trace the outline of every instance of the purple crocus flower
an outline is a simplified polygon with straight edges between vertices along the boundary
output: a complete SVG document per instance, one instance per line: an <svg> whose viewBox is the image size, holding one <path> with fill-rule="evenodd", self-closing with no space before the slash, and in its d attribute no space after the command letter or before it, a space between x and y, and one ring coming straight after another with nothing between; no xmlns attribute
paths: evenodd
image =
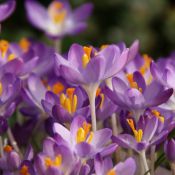
<svg viewBox="0 0 175 175"><path fill-rule="evenodd" d="M72 153L70 149L66 146L59 143L59 146L52 138L48 138L44 141L43 146L43 151L37 155L37 156L34 163L37 175L42 175L44 174L49 175L56 174L54 175L70 174L73 170L74 166L78 163L75 157Z"/></svg>
<svg viewBox="0 0 175 175"><path fill-rule="evenodd" d="M118 164L113 167L113 163L111 158L108 157L104 159L103 160L99 154L95 157L94 163L95 165L95 171L96 175L112 175L116 174L123 175L134 175L136 171L136 164L134 159L133 158L129 158L123 162L118 163Z"/></svg>
<svg viewBox="0 0 175 175"><path fill-rule="evenodd" d="M169 132L168 127L166 129L162 129L161 132L158 132L160 118L156 116L151 116L141 116L138 122L135 127L134 121L131 119L127 119L128 124L130 127L134 135L135 136L133 136L129 134L121 134L115 137L114 135L113 137L113 141L117 143L121 146L126 148L130 148L134 150L139 153L143 151L143 150L147 150L147 148L151 145L159 144L160 143L165 139Z"/></svg>
<svg viewBox="0 0 175 175"><path fill-rule="evenodd" d="M21 161L21 159L19 155L18 156L18 152L17 154L10 145L5 145L4 148L0 148L3 149L1 153L0 162L0 169L3 170L4 174L7 173L13 172L13 171L17 170L20 165Z"/></svg>
<svg viewBox="0 0 175 175"><path fill-rule="evenodd" d="M173 88L175 91L175 86L174 81L175 75L174 77L175 70L174 57L170 57L165 60L161 59L156 63L153 62L151 65L151 72L155 79L157 80L167 88ZM160 108L168 110L170 110L174 111L175 109L175 93L173 93L173 94L169 100L168 99L167 103L161 105Z"/></svg>
<svg viewBox="0 0 175 175"><path fill-rule="evenodd" d="M15 109L16 108L15 99L19 93L20 91L21 85L21 81L17 77L13 75L8 73L9 74L4 74L0 79L0 116L7 117L11 116Z"/></svg>
<svg viewBox="0 0 175 175"><path fill-rule="evenodd" d="M0 23L9 17L13 12L15 10L16 2L15 0L6 0L8 1L2 4L0 4Z"/></svg>
<svg viewBox="0 0 175 175"><path fill-rule="evenodd" d="M40 42L37 42L30 39L24 38L23 38L17 43L10 43L10 48L11 52L19 58L21 58L24 63L23 73L21 74L24 74L32 72L40 76L48 75L49 73L53 72L54 58L54 49Z"/></svg>
<svg viewBox="0 0 175 175"><path fill-rule="evenodd" d="M73 44L70 49L68 55L68 59L63 58L60 54L56 54L56 71L60 72L60 73L65 79L74 84L78 84L85 85L99 83L108 78L113 76L117 73L124 67L128 60L128 55L129 49L127 48L122 51L115 45L110 45L106 47L98 52L97 50L90 46L91 47L84 47L80 45L76 44Z"/></svg>
<svg viewBox="0 0 175 175"><path fill-rule="evenodd" d="M78 117L75 117L71 124L70 129L70 131L59 123L55 123L53 127L53 129L56 135L55 138L56 139L58 143L62 143L66 145L77 155L82 159L87 158L85 159L93 158L97 153L101 153L104 156L108 155L114 151L116 151L115 150L117 146L116 144L111 144L107 145L112 135L112 131L111 130L107 128L103 129L93 132L91 130L91 124L87 123L85 119L85 118L79 116L80 117L76 116Z"/></svg>
<svg viewBox="0 0 175 175"><path fill-rule="evenodd" d="M83 30L87 27L86 21L87 19L90 15L93 7L91 3L88 3L81 6L73 11L72 11L68 1L56 0L55 0L49 5L48 9L47 9L36 1L32 0L26 0L25 7L26 5L27 15L30 21L34 26L43 31L48 35L54 38L66 36L64 35L70 35L78 33Z"/></svg>
<svg viewBox="0 0 175 175"><path fill-rule="evenodd" d="M49 115L55 118L58 122L63 123L72 121L73 118L78 115L89 116L89 106L85 105L84 104L86 100L86 96L85 96L80 88L77 88L72 87L65 89L62 93L58 94L56 94L50 91L47 92L45 96L45 100L42 100L41 102L46 112Z"/></svg>
<svg viewBox="0 0 175 175"><path fill-rule="evenodd" d="M111 89L106 89L106 93L113 102L123 109L126 110L133 112L134 117L138 120L138 119L143 113L146 108L160 105L164 103L169 99L173 92L173 89L169 89L165 90L163 85L155 81L152 81L150 85L146 85L145 80L141 73L137 71L132 74L128 76L128 82L125 82L119 78L116 77L112 79L113 91L109 90Z"/></svg>
<svg viewBox="0 0 175 175"><path fill-rule="evenodd" d="M56 72L58 73L64 78L70 82L74 84L82 85L82 86L86 92L89 98L91 113L92 125L93 131L96 131L96 121L95 102L96 92L101 82L115 75L116 74L124 67L128 60L128 54L130 50L130 49L126 48L122 50L117 46L115 45L110 45L103 48L99 51L92 47L84 47L77 44L73 44L70 49L68 55L68 59L63 58L60 54L56 54Z"/></svg>

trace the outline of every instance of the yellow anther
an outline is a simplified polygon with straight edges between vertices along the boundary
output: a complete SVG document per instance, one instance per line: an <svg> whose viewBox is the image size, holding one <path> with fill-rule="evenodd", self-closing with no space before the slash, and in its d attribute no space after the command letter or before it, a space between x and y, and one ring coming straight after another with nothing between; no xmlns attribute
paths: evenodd
<svg viewBox="0 0 175 175"><path fill-rule="evenodd" d="M71 111L72 113L76 112L78 100L76 95L74 95L73 98Z"/></svg>
<svg viewBox="0 0 175 175"><path fill-rule="evenodd" d="M108 171L106 175L117 175L114 169L112 169Z"/></svg>
<svg viewBox="0 0 175 175"><path fill-rule="evenodd" d="M137 142L141 142L143 134L143 132L140 128L138 131L135 129L134 123L132 119L127 119L127 121L134 134L135 138Z"/></svg>
<svg viewBox="0 0 175 175"><path fill-rule="evenodd" d="M52 161L50 157L46 157L45 160L45 166L49 167L52 166Z"/></svg>
<svg viewBox="0 0 175 175"><path fill-rule="evenodd" d="M66 98L64 104L65 109L71 114L71 100L68 98Z"/></svg>
<svg viewBox="0 0 175 175"><path fill-rule="evenodd" d="M90 124L85 121L84 123L83 121L82 127L81 127L78 129L76 139L77 143L85 142L85 140L88 144L89 143L92 141L94 134L93 132L90 132L91 126L91 124Z"/></svg>
<svg viewBox="0 0 175 175"><path fill-rule="evenodd" d="M101 100L100 105L100 109L102 109L104 102L105 97L103 93L101 95L100 93Z"/></svg>
<svg viewBox="0 0 175 175"><path fill-rule="evenodd" d="M85 47L87 46L83 47L84 53L82 59L83 68L87 68L86 67L90 60L90 56L92 51L92 47Z"/></svg>
<svg viewBox="0 0 175 175"><path fill-rule="evenodd" d="M126 76L130 85L131 88L134 88L138 90L142 93L142 88L138 87L137 81L136 83L133 79L133 74L126 74Z"/></svg>
<svg viewBox="0 0 175 175"><path fill-rule="evenodd" d="M10 145L6 145L4 148L4 151L7 152L11 152L13 149Z"/></svg>
<svg viewBox="0 0 175 175"><path fill-rule="evenodd" d="M66 97L64 93L63 92L60 96L60 103L63 107L66 99Z"/></svg>
<svg viewBox="0 0 175 175"><path fill-rule="evenodd" d="M143 134L143 132L140 128L137 132L135 129L134 134L137 142L141 142Z"/></svg>
<svg viewBox="0 0 175 175"><path fill-rule="evenodd" d="M16 56L14 55L16 54L10 54L7 59L9 61L10 61L14 60Z"/></svg>
<svg viewBox="0 0 175 175"><path fill-rule="evenodd" d="M30 175L29 170L29 168L25 165L23 165L20 170L20 175Z"/></svg>
<svg viewBox="0 0 175 175"><path fill-rule="evenodd" d="M131 84L133 81L133 74L126 74L126 76L128 80L129 83Z"/></svg>
<svg viewBox="0 0 175 175"><path fill-rule="evenodd" d="M157 117L163 124L164 122L165 118L164 120L164 116L161 115L159 111L155 110L153 110L151 111L153 115Z"/></svg>
<svg viewBox="0 0 175 175"><path fill-rule="evenodd" d="M75 93L75 88L68 88L66 91L67 96L69 97L72 102L74 91Z"/></svg>
<svg viewBox="0 0 175 175"><path fill-rule="evenodd" d="M63 156L60 155L56 156L55 161L54 159L53 165L58 167L59 166L62 164L62 157Z"/></svg>
<svg viewBox="0 0 175 175"><path fill-rule="evenodd" d="M96 92L96 98L99 94L100 96L101 90L101 88L98 88Z"/></svg>
<svg viewBox="0 0 175 175"><path fill-rule="evenodd" d="M77 132L77 136L76 139L77 143L80 143L85 141L86 137L85 136L85 132L83 128L81 127L80 127Z"/></svg>
<svg viewBox="0 0 175 175"><path fill-rule="evenodd" d="M144 63L140 69L139 70L139 71L143 76L149 68L151 63L152 58L150 57L146 54L143 55Z"/></svg>
<svg viewBox="0 0 175 175"><path fill-rule="evenodd" d="M2 95L3 90L3 86L1 82L0 83L0 95Z"/></svg>
<svg viewBox="0 0 175 175"><path fill-rule="evenodd" d="M0 43L0 49L2 57L3 58L4 58L9 47L9 45L8 41L4 40L1 40Z"/></svg>
<svg viewBox="0 0 175 175"><path fill-rule="evenodd" d="M95 133L91 132L90 133L87 139L87 143L89 143L90 144L93 138L94 134Z"/></svg>
<svg viewBox="0 0 175 175"><path fill-rule="evenodd" d="M86 137L91 129L91 124L87 123L88 122L83 122L83 128L85 132L85 135Z"/></svg>
<svg viewBox="0 0 175 175"><path fill-rule="evenodd" d="M63 92L60 96L60 104L71 114L75 112L76 112L77 108L78 98L77 100L77 95L74 95L75 88L68 88L66 91L66 96Z"/></svg>
<svg viewBox="0 0 175 175"><path fill-rule="evenodd" d="M65 18L66 14L67 14L65 10L63 10L63 11L58 13L53 16L53 20L55 24L56 23L57 24L62 22Z"/></svg>
<svg viewBox="0 0 175 175"><path fill-rule="evenodd" d="M63 156L60 155L56 156L55 160L53 160L49 157L45 157L44 162L45 160L45 166L47 167L56 166L54 167L59 167L62 163L62 157Z"/></svg>
<svg viewBox="0 0 175 175"><path fill-rule="evenodd" d="M60 94L64 89L64 85L62 83L58 82L56 83L52 86L52 89L53 93L58 94Z"/></svg>
<svg viewBox="0 0 175 175"><path fill-rule="evenodd" d="M27 38L23 38L19 41L19 45L24 52L27 52L28 51L31 44L29 40Z"/></svg>

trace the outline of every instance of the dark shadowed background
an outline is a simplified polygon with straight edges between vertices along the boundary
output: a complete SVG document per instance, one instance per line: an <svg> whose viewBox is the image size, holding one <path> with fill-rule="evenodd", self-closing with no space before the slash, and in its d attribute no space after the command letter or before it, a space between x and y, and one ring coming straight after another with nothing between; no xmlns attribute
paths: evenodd
<svg viewBox="0 0 175 175"><path fill-rule="evenodd" d="M64 38L62 46L63 46L63 51L66 51L73 42L77 42L83 44L92 44L95 46L99 46L103 44L116 43L122 40L129 44L135 39L139 39L141 43L141 49L142 53L147 53L155 58L168 55L171 51L175 50L175 1L171 0L95 0L91 1L83 0L71 0L70 2L74 8L86 2L92 2L94 5L94 10L92 15L89 20L89 24L87 30L81 34L77 36ZM24 5L24 0L17 0L17 7L14 14L7 20L2 24L2 32L1 37L9 40L10 41L18 41L22 37L32 37L41 40L46 40L46 38L42 32L38 30L31 26L27 19L25 10ZM41 3L47 6L52 0L40 0Z"/></svg>

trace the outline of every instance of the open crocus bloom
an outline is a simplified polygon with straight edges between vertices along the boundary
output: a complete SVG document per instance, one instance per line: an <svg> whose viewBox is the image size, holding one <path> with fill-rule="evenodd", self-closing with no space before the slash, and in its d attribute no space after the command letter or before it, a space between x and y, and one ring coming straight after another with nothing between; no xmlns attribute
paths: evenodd
<svg viewBox="0 0 175 175"><path fill-rule="evenodd" d="M95 132L91 132L91 124L87 123L87 121L82 117L79 116L75 117L71 124L70 131L60 124L56 123L54 124L53 129L56 135L55 139L56 139L58 143L63 143L70 147L79 157L84 158L90 158L94 157L96 153L100 152L103 156L107 155L113 152L117 148L116 144L111 144L107 145L112 135L112 131L111 130L107 128L99 130Z"/></svg>
<svg viewBox="0 0 175 175"><path fill-rule="evenodd" d="M42 30L47 34L52 37L62 37L66 35L75 34L85 29L86 27L86 20L89 16L91 14L92 8L92 4L88 3L81 6L75 10L73 12L71 9L68 2L66 1L59 0L55 0L49 5L48 9L47 9L37 2L33 0L26 0L26 6L28 17L31 23L36 27Z"/></svg>
<svg viewBox="0 0 175 175"><path fill-rule="evenodd" d="M58 72L67 80L74 84L84 84L84 85L88 84L99 83L106 79L111 77L120 71L128 61L128 55L129 49L127 48L122 51L121 51L119 47L115 45L111 45L107 46L101 50L99 51L90 46L91 47L84 47L80 45L76 44L73 44L70 49L68 54L68 58L67 60L60 55L56 53L56 64L57 72Z"/></svg>
<svg viewBox="0 0 175 175"><path fill-rule="evenodd" d="M126 148L130 148L134 150L139 153L140 152L147 149L150 145L158 144L162 142L167 136L169 132L169 130L167 127L164 131L164 128L161 132L157 133L159 126L159 120L161 119L156 116L152 116L146 117L142 116L137 123L135 127L135 125L134 121L131 119L127 119L127 122L131 129L133 133L133 136L129 134L119 134L117 137L113 136L113 141L120 145L121 146Z"/></svg>
<svg viewBox="0 0 175 175"><path fill-rule="evenodd" d="M8 1L2 4L0 4L0 23L9 17L13 12L15 10L16 2L15 0L8 0Z"/></svg>
<svg viewBox="0 0 175 175"><path fill-rule="evenodd" d="M137 71L132 74L128 74L128 82L125 82L119 78L116 77L112 79L113 89L113 91L109 90L111 89L106 89L106 93L113 102L123 109L133 112L134 116L137 120L143 113L146 108L160 105L165 102L169 99L173 92L173 89L169 89L165 90L163 85L155 81L152 81L150 85L146 85L145 80L141 73Z"/></svg>
<svg viewBox="0 0 175 175"><path fill-rule="evenodd" d="M123 162L119 162L118 164L113 167L112 159L108 157L103 160L99 154L98 153L94 161L95 167L95 169L96 175L134 175L136 171L136 164L133 158L129 158Z"/></svg>

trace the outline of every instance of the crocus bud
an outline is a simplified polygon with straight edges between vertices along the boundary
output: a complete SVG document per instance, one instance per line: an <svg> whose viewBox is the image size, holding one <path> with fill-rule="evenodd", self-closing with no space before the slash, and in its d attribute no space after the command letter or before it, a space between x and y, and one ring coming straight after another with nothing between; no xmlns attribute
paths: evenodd
<svg viewBox="0 0 175 175"><path fill-rule="evenodd" d="M169 139L171 140L167 140L164 145L164 151L169 161L174 162L175 162L175 140L173 139Z"/></svg>

